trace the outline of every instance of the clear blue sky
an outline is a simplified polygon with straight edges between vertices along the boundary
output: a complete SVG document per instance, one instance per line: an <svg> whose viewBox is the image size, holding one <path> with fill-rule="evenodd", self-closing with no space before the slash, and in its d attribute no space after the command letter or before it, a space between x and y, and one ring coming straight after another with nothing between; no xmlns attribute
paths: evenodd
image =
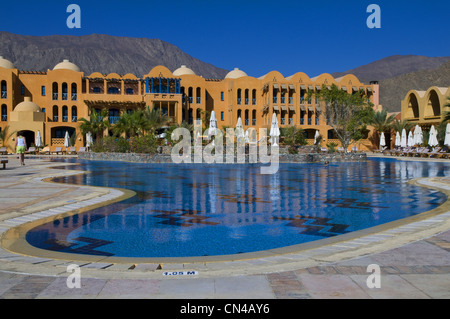
<svg viewBox="0 0 450 319"><path fill-rule="evenodd" d="M312 77L327 72L344 71L392 55L401 55L450 56L450 1L446 0L296 0L240 0L174 0L170 1L138 0L119 1L115 0L54 0L46 1L2 1L0 16L0 30L25 35L84 35L94 33L133 37L158 38L173 44L192 56L221 68L230 69L238 67L249 75L258 77L272 70L279 70L285 77L301 71ZM73 2L81 7L81 29L69 29L66 25L66 7ZM377 3L381 9L381 29L369 29L366 25L368 4Z"/></svg>

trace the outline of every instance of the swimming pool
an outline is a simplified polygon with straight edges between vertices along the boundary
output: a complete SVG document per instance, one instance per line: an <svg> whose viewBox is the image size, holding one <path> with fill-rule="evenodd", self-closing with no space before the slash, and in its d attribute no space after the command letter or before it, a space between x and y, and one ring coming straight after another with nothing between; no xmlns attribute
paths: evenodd
<svg viewBox="0 0 450 319"><path fill-rule="evenodd" d="M445 202L446 196L440 192L406 183L412 178L450 175L450 164L440 162L409 162L392 159L372 159L366 162L321 164L281 164L278 173L273 175L262 175L258 164L224 164L220 165L194 164L146 164L68 160L80 164L67 169L82 169L90 173L54 178L55 182L112 187L126 188L136 192L136 196L120 202L37 226L26 233L26 239L33 247L60 252L87 255L125 257L174 257L226 255L261 251L320 240L379 225L428 211Z"/></svg>

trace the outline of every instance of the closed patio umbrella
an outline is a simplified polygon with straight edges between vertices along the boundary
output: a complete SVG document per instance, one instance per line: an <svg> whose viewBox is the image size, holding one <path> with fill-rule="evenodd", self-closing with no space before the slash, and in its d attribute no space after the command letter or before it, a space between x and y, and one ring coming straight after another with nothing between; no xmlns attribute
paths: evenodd
<svg viewBox="0 0 450 319"><path fill-rule="evenodd" d="M70 147L70 140L68 131L67 130L65 135L64 142L64 147L66 148Z"/></svg>
<svg viewBox="0 0 450 319"><path fill-rule="evenodd" d="M239 116L237 123L235 131L236 138L238 139L240 138L244 138L244 132L241 118Z"/></svg>
<svg viewBox="0 0 450 319"><path fill-rule="evenodd" d="M35 145L37 148L41 148L43 146L42 141L41 134L39 130L36 135Z"/></svg>
<svg viewBox="0 0 450 319"><path fill-rule="evenodd" d="M212 111L211 114L209 124L208 136L210 137L217 134L217 120L215 115L215 111ZM214 141L213 139L212 145L214 146Z"/></svg>
<svg viewBox="0 0 450 319"><path fill-rule="evenodd" d="M86 148L88 148L89 149L93 143L92 133L90 132L89 131L86 135Z"/></svg>
<svg viewBox="0 0 450 319"><path fill-rule="evenodd" d="M401 144L400 144L402 148L406 148L407 146L407 136L406 131L404 128L402 131L401 142Z"/></svg>
<svg viewBox="0 0 450 319"><path fill-rule="evenodd" d="M435 125L432 125L430 131L428 144L432 147L438 145L437 134L437 132L434 126Z"/></svg>
<svg viewBox="0 0 450 319"><path fill-rule="evenodd" d="M320 142L319 140L320 134L318 130L317 129L315 134L314 141L314 145L319 144Z"/></svg>
<svg viewBox="0 0 450 319"><path fill-rule="evenodd" d="M273 113L271 127L269 135L271 136L271 141L274 146L276 146L278 142L278 139L280 135L280 132L277 117L275 113Z"/></svg>
<svg viewBox="0 0 450 319"><path fill-rule="evenodd" d="M385 137L384 132L381 133L380 142L380 149L382 149L385 145L386 147Z"/></svg>
<svg viewBox="0 0 450 319"><path fill-rule="evenodd" d="M446 127L446 131L445 136L444 145L449 146L450 146L450 123L447 123Z"/></svg>
<svg viewBox="0 0 450 319"><path fill-rule="evenodd" d="M401 135L397 130L396 135L395 142L395 146L398 147L401 145Z"/></svg>
<svg viewBox="0 0 450 319"><path fill-rule="evenodd" d="M407 143L408 146L411 147L414 145L414 137L412 131L409 131Z"/></svg>

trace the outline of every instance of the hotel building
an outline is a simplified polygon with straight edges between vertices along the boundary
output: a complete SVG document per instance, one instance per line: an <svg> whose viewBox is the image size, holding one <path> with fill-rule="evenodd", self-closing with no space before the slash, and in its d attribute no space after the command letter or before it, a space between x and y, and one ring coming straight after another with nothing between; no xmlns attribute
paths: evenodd
<svg viewBox="0 0 450 319"><path fill-rule="evenodd" d="M272 114L276 112L280 127L296 126L303 129L307 134L308 142L312 144L317 129L323 138L322 146L332 141L339 144L323 115L324 105L313 97L308 99L308 92L322 89L322 84L329 87L333 84L350 93L356 93L362 90L376 107L379 103L377 83L363 84L353 74L334 79L330 74L323 74L313 78L301 72L285 77L279 71L272 71L258 78L249 76L243 71L236 68L228 73L224 79L208 79L195 74L192 70L184 66L172 71L163 66L156 66L148 74L138 77L132 74L121 75L114 73L105 75L97 72L87 75L75 64L67 60L57 64L53 69L45 72L20 70L6 59L0 56L1 110L0 130L4 130L7 125L13 134L7 142L9 152L14 151L14 140L18 131L24 132L29 145L34 142L36 134L40 131L44 145L52 147L63 146L65 131L76 135L76 148L85 145L85 138L79 130L80 118L88 118L94 110L108 109L110 123L114 124L123 112L129 112L147 107L160 109L176 123L186 122L191 123L206 111L215 111L218 127L235 127L239 116L245 128L270 128ZM369 140L362 140L358 145L362 149L371 147Z"/></svg>

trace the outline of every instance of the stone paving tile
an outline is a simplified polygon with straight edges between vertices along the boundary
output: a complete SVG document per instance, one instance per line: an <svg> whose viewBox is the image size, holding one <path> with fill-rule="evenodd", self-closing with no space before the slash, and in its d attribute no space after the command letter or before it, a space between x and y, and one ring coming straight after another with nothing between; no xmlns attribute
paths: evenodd
<svg viewBox="0 0 450 319"><path fill-rule="evenodd" d="M364 290L349 277L345 275L320 275L302 274L298 276L300 281L305 287L306 291L310 294L312 298L319 299L332 299L336 298L341 299L366 299L370 297Z"/></svg>
<svg viewBox="0 0 450 319"><path fill-rule="evenodd" d="M309 295L305 288L299 280L296 272L292 271L290 272L285 272L268 274L267 277L276 298L285 299L307 299L311 298L310 293Z"/></svg>
<svg viewBox="0 0 450 319"><path fill-rule="evenodd" d="M275 297L270 286L268 282L264 276L252 276L244 277L240 276L238 277L220 278L216 278L214 282L214 298L218 298L249 299L271 299Z"/></svg>
<svg viewBox="0 0 450 319"><path fill-rule="evenodd" d="M116 279L108 280L98 295L98 298L110 298L114 299L119 298L126 299L124 298L142 299L154 297L159 291L160 281L147 279L137 280Z"/></svg>
<svg viewBox="0 0 450 319"><path fill-rule="evenodd" d="M78 299L87 298L97 298L97 297L105 285L107 280L103 279L81 278L81 288L68 288L67 283L68 277L64 276L62 277L54 278L54 280L44 289L38 294L36 298L40 299L53 298L65 299L74 298Z"/></svg>
<svg viewBox="0 0 450 319"><path fill-rule="evenodd" d="M183 299L209 299L214 298L215 290L215 282L213 278L201 278L197 279L173 279L161 280L158 293L156 297L160 298Z"/></svg>
<svg viewBox="0 0 450 319"><path fill-rule="evenodd" d="M401 277L408 281L412 285L426 294L431 298L442 299L450 299L450 276L448 273L441 275L430 274L412 275L402 275Z"/></svg>
<svg viewBox="0 0 450 319"><path fill-rule="evenodd" d="M385 275L381 274L380 284L381 284L380 288L368 288L367 284L367 280L368 276L356 275L350 276L351 279L358 284L359 287L368 295L372 298L379 299L429 299L429 296L422 292L412 285L407 281L400 276L396 275Z"/></svg>

